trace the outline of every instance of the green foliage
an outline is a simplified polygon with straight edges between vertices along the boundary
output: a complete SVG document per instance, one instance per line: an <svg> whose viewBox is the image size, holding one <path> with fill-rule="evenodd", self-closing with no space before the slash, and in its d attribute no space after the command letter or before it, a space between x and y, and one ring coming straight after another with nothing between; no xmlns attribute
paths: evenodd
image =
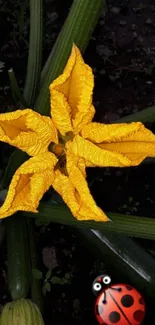
<svg viewBox="0 0 155 325"><path fill-rule="evenodd" d="M53 275L53 273L55 274L55 272L52 271L54 270L48 270L44 278L42 271L41 273L41 271L37 269L33 269L32 272L35 279L41 280L41 279L43 280L42 291L45 296L46 294L46 293L51 291L51 284L62 285L66 284L70 284L71 282L72 277L72 273L69 273L69 272L64 275L64 277L57 276L57 275ZM58 272L60 271L56 272L56 273L60 273Z"/></svg>
<svg viewBox="0 0 155 325"><path fill-rule="evenodd" d="M43 275L41 271L37 269L32 269L32 273L34 278L38 280L42 279L42 275Z"/></svg>

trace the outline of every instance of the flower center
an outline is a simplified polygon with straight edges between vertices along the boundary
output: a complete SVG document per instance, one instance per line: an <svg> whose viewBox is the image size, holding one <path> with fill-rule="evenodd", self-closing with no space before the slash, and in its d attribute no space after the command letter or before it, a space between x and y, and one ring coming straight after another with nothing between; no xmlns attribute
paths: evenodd
<svg viewBox="0 0 155 325"><path fill-rule="evenodd" d="M58 159L58 161L55 167L55 169L57 169L61 170L62 173L65 173L66 157L64 147L64 145L60 143L59 144L53 143L51 143L48 148L48 150L56 155Z"/></svg>
<svg viewBox="0 0 155 325"><path fill-rule="evenodd" d="M59 143L57 144L53 142L51 142L48 148L48 150L56 155L58 159L58 161L55 167L55 169L60 169L63 174L67 175L66 164L65 143L66 144L67 141L73 140L74 136L75 135L71 132L67 132L64 137L59 132Z"/></svg>
<svg viewBox="0 0 155 325"><path fill-rule="evenodd" d="M59 156L63 154L64 154L64 146L61 144L53 144L52 148L52 152L57 156Z"/></svg>

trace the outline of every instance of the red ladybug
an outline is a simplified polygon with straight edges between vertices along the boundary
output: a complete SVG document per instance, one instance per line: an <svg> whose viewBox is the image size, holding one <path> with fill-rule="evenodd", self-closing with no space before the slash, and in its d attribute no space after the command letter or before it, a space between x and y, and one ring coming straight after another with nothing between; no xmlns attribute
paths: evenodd
<svg viewBox="0 0 155 325"><path fill-rule="evenodd" d="M129 285L123 284L118 284L110 285L112 279L107 275L102 275L97 277L93 283L93 291L97 298L95 304L95 315L97 320L99 324L104 325L114 325L112 324L121 325L140 325L144 319L145 313L145 303L140 293L136 289Z"/></svg>

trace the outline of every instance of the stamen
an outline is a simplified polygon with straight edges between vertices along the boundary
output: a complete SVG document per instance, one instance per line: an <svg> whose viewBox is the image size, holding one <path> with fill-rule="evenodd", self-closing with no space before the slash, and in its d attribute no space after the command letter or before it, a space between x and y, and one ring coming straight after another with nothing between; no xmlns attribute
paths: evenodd
<svg viewBox="0 0 155 325"><path fill-rule="evenodd" d="M64 152L64 146L62 144L58 144L52 143L50 144L48 149L50 149L48 150L52 152L57 156L59 156L63 154Z"/></svg>
<svg viewBox="0 0 155 325"><path fill-rule="evenodd" d="M59 144L54 144L53 148L53 152L58 156L62 155L62 154L64 150L64 149L63 145Z"/></svg>

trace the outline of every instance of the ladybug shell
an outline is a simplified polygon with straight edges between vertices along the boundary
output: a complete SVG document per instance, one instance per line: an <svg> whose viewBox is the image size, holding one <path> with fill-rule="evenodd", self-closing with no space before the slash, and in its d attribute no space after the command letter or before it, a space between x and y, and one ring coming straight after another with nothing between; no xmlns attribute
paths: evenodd
<svg viewBox="0 0 155 325"><path fill-rule="evenodd" d="M145 314L145 303L140 293L134 288L128 285L122 284L114 284L116 285L111 285L104 289L99 295L96 300L95 307L95 312L96 318L99 324L104 325L104 324L111 325L115 324L120 325L137 325L141 324L144 318ZM118 288L120 289L118 292Z"/></svg>

